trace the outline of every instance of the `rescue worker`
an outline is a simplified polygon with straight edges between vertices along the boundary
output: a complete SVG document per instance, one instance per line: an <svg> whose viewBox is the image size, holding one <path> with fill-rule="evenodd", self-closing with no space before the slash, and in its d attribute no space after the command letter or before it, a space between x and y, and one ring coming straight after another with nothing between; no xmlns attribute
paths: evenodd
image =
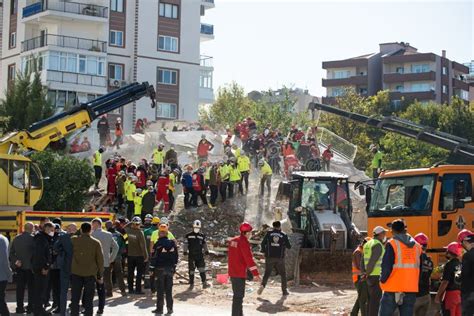
<svg viewBox="0 0 474 316"><path fill-rule="evenodd" d="M210 151L214 148L214 145L206 139L206 135L202 133L201 139L199 142L197 147L198 163L200 165L204 162L208 160L209 152Z"/></svg>
<svg viewBox="0 0 474 316"><path fill-rule="evenodd" d="M169 206L169 210L172 211L174 206L175 199L174 195L175 189L176 191L177 178L180 172L179 173L179 169L174 169L169 175L169 183L168 194Z"/></svg>
<svg viewBox="0 0 474 316"><path fill-rule="evenodd" d="M461 294L460 290L461 264L459 258L462 254L462 246L457 242L453 242L444 248L446 249L446 257L448 260L444 265L443 273L438 291L435 298L435 303L441 304L442 315L457 316L461 316Z"/></svg>
<svg viewBox="0 0 474 316"><path fill-rule="evenodd" d="M380 280L382 290L384 291L380 304L379 316L391 316L398 309L401 316L412 316L416 299L416 293L418 293L418 287L422 250L420 245L407 233L405 221L402 219L397 219L391 222L391 229L393 236L386 244L382 262L382 268Z"/></svg>
<svg viewBox="0 0 474 316"><path fill-rule="evenodd" d="M193 170L192 166L189 165L185 167L185 171L182 176L181 179L182 186L184 194L184 206L185 208L189 208L192 204L192 198L194 190L193 187L193 179L192 170Z"/></svg>
<svg viewBox="0 0 474 316"><path fill-rule="evenodd" d="M145 265L148 260L148 252L146 248L146 243L144 235L140 228L141 223L141 217L135 216L130 223L125 228L128 238L128 288L129 294L135 294L142 295L141 283ZM135 269L137 273L135 278ZM134 279L136 280L134 288Z"/></svg>
<svg viewBox="0 0 474 316"><path fill-rule="evenodd" d="M103 114L97 123L97 128L99 135L100 145L103 146L107 145L107 143L110 138L110 129L107 118L107 114Z"/></svg>
<svg viewBox="0 0 474 316"><path fill-rule="evenodd" d="M245 222L239 226L240 235L233 238L229 241L228 254L228 274L231 279L233 295L232 308L232 316L243 316L243 299L245 295L245 283L248 277L252 279L255 278L256 282L260 280L258 269L254 261L249 241L253 228L249 223ZM251 276L246 272L250 270Z"/></svg>
<svg viewBox="0 0 474 316"><path fill-rule="evenodd" d="M148 217L145 216L149 215L152 219L153 209L154 209L156 196L155 191L153 187L153 182L149 179L146 184L147 185L145 189L143 191L141 195L142 195L142 216L144 220Z"/></svg>
<svg viewBox="0 0 474 316"><path fill-rule="evenodd" d="M178 251L176 243L168 239L168 226L165 224L160 224L159 229L159 238L157 242L154 246L153 256L151 265L154 269L157 280L157 308L152 312L159 315L163 315L164 299L166 295L166 299L167 315L173 315L173 299L172 294L173 280L173 276L176 270L176 266L178 261Z"/></svg>
<svg viewBox="0 0 474 316"><path fill-rule="evenodd" d="M204 289L208 288L209 286L206 282L206 270L204 256L209 254L209 252L206 240L206 236L201 232L201 223L199 220L195 220L193 224L193 231L186 234L183 246L183 254L188 256L189 287L191 290L194 286L194 279L195 269L197 268L200 274L202 284Z"/></svg>
<svg viewBox="0 0 474 316"><path fill-rule="evenodd" d="M137 188L136 191L136 193L134 197L134 216L139 216L141 219L142 215L142 201L143 197L142 195L143 191L141 188Z"/></svg>
<svg viewBox="0 0 474 316"><path fill-rule="evenodd" d="M333 160L334 155L332 151L332 146L333 145L329 144L326 150L325 149L322 155L322 171L326 171L329 172L330 170L330 166L332 158Z"/></svg>
<svg viewBox="0 0 474 316"><path fill-rule="evenodd" d="M260 178L261 176L260 183L260 197L264 197L264 188L266 184L268 191L268 196L272 195L271 194L271 186L272 170L269 164L263 159L259 161L258 165L260 168Z"/></svg>
<svg viewBox="0 0 474 316"><path fill-rule="evenodd" d="M161 142L153 152L152 156L153 162L157 168L159 173L160 172L161 172L163 167L165 154L164 150L164 144L161 144Z"/></svg>
<svg viewBox="0 0 474 316"><path fill-rule="evenodd" d="M144 223L145 223L142 228L145 239L147 252L148 251L149 251L150 244L152 232L157 230L160 220L158 217L154 217L150 214L146 214L144 219ZM148 290L151 286L150 285L150 271L149 267L150 265L150 261L149 261L145 264L144 279L144 288ZM148 252L149 259L151 254Z"/></svg>
<svg viewBox="0 0 474 316"><path fill-rule="evenodd" d="M95 189L96 189L100 188L98 187L102 174L102 154L105 150L105 149L102 145L94 154L92 158L93 162L93 166L95 175Z"/></svg>
<svg viewBox="0 0 474 316"><path fill-rule="evenodd" d="M203 205L207 205L206 190L205 188L204 173L205 170L204 167L200 167L192 176L192 182L193 192L192 196L191 205L194 207L198 207L198 199L197 201L198 196L201 198Z"/></svg>
<svg viewBox="0 0 474 316"><path fill-rule="evenodd" d="M219 174L219 180L220 184L219 189L221 197L221 201L224 203L227 197L227 191L229 180L230 174L228 166L222 159L219 163L219 170L218 168Z"/></svg>
<svg viewBox="0 0 474 316"><path fill-rule="evenodd" d="M281 277L281 288L284 296L289 295L287 288L287 282L285 266L285 249L292 249L287 235L281 230L281 221L274 221L272 224L273 230L267 232L261 244L261 250L265 255L265 271L260 288L258 290L258 295L262 294L263 291L274 268Z"/></svg>
<svg viewBox="0 0 474 316"><path fill-rule="evenodd" d="M136 192L136 187L135 183L137 178L134 175L130 176L129 177L128 183L125 184L125 188L127 203L127 218L129 219L133 217L135 206L134 204Z"/></svg>
<svg viewBox="0 0 474 316"><path fill-rule="evenodd" d="M209 184L208 182L210 193L210 202L209 206L213 209L216 205L216 203L218 195L220 182L219 181L219 172L218 167L216 163L213 163L209 169Z"/></svg>
<svg viewBox="0 0 474 316"><path fill-rule="evenodd" d="M430 289L430 284L431 274L434 268L434 266L430 256L427 255L426 251L428 243L428 237L423 233L418 233L414 238L416 242L421 245L422 249L421 264L421 268L419 282L419 288L414 309L414 316L426 316L430 308L431 302Z"/></svg>
<svg viewBox="0 0 474 316"><path fill-rule="evenodd" d="M173 146L166 152L164 159L165 164L171 168L172 170L178 168L178 155Z"/></svg>
<svg viewBox="0 0 474 316"><path fill-rule="evenodd" d="M235 188L237 187L241 187L241 174L238 168L236 158L233 158L229 159L229 198L233 198Z"/></svg>
<svg viewBox="0 0 474 316"><path fill-rule="evenodd" d="M246 152L242 151L241 152L240 158L239 156L237 160L238 169L240 172L242 180L240 181L239 186L239 190L242 195L244 194L244 182L245 184L245 194L249 193L248 192L249 183L250 165L251 165L250 160Z"/></svg>
<svg viewBox="0 0 474 316"><path fill-rule="evenodd" d="M461 283L462 316L469 316L474 315L474 234L470 231L465 229L458 234L458 243L464 248L465 252L462 259Z"/></svg>
<svg viewBox="0 0 474 316"><path fill-rule="evenodd" d="M372 174L374 179L378 177L381 172L382 168L383 153L381 152L375 144L371 144L373 145L370 145L369 150L374 154L370 167L372 170Z"/></svg>
<svg viewBox="0 0 474 316"><path fill-rule="evenodd" d="M362 316L367 316L368 300L368 292L366 279L362 277L362 268L361 268L363 257L363 249L364 245L372 239L371 237L365 237L362 241L352 254L352 280L354 284L357 291L357 298L355 303L351 312L351 316L357 316L359 313L359 309Z"/></svg>
<svg viewBox="0 0 474 316"><path fill-rule="evenodd" d="M383 245L386 239L386 232L389 231L380 226L378 226L373 229L373 238L364 245L363 249L362 274L361 278L366 280L369 297L368 306L368 316L377 316L379 311L379 306L382 293L380 286L381 264L385 249Z"/></svg>
<svg viewBox="0 0 474 316"><path fill-rule="evenodd" d="M238 144L234 144L230 147L232 147L232 152L235 158L238 159L241 155L241 149L236 145Z"/></svg>

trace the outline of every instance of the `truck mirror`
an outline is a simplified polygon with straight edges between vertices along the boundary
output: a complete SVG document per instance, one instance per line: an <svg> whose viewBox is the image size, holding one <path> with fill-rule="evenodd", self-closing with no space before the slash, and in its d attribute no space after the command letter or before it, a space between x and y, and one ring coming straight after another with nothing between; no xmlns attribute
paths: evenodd
<svg viewBox="0 0 474 316"><path fill-rule="evenodd" d="M359 193L362 197L363 196L365 195L365 187L363 185L359 185L358 190L359 188Z"/></svg>
<svg viewBox="0 0 474 316"><path fill-rule="evenodd" d="M368 209L371 203L372 188L368 187L367 188L365 192L365 198L367 206L367 210Z"/></svg>

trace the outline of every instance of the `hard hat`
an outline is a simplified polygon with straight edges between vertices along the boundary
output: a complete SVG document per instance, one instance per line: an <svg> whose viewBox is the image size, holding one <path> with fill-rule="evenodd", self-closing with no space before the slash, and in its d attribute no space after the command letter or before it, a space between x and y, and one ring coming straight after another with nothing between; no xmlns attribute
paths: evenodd
<svg viewBox="0 0 474 316"><path fill-rule="evenodd" d="M164 146L163 142L162 144L161 142L159 145L158 143L158 148L163 148Z"/></svg>
<svg viewBox="0 0 474 316"><path fill-rule="evenodd" d="M374 144L372 144L369 146L369 150L372 151L372 150L377 148L378 147Z"/></svg>
<svg viewBox="0 0 474 316"><path fill-rule="evenodd" d="M145 216L145 220L152 220L153 219L153 215L151 214L146 214Z"/></svg>
<svg viewBox="0 0 474 316"><path fill-rule="evenodd" d="M425 246L427 245L429 240L427 236L423 233L419 233L414 237L415 241L417 241L420 245Z"/></svg>
<svg viewBox="0 0 474 316"><path fill-rule="evenodd" d="M373 234L376 235L377 235L383 232L387 232L388 230L381 226L378 226L373 229Z"/></svg>
<svg viewBox="0 0 474 316"><path fill-rule="evenodd" d="M140 194L141 192L142 194L142 189L141 188L137 188L136 191L136 193Z"/></svg>
<svg viewBox="0 0 474 316"><path fill-rule="evenodd" d="M134 224L141 224L141 222L142 222L140 217L139 216L135 216L133 217L131 222Z"/></svg>
<svg viewBox="0 0 474 316"><path fill-rule="evenodd" d="M464 229L460 231L457 236L457 240L459 244L463 244L462 243L466 238L474 235L474 233L467 229Z"/></svg>
<svg viewBox="0 0 474 316"><path fill-rule="evenodd" d="M230 160L228 161L232 162L236 162L236 158L234 157L232 157L228 159Z"/></svg>
<svg viewBox="0 0 474 316"><path fill-rule="evenodd" d="M458 244L460 243L455 242L451 242L451 243L444 247L447 251L448 252L459 257L460 256L462 255L462 247Z"/></svg>
<svg viewBox="0 0 474 316"><path fill-rule="evenodd" d="M246 154L247 153L243 150L241 150L240 154L241 156L245 156Z"/></svg>
<svg viewBox="0 0 474 316"><path fill-rule="evenodd" d="M224 160L220 160L219 163L219 164L223 165L225 163Z"/></svg>
<svg viewBox="0 0 474 316"><path fill-rule="evenodd" d="M264 164L264 160L263 159L259 161L258 164L259 166L263 166Z"/></svg>
<svg viewBox="0 0 474 316"><path fill-rule="evenodd" d="M226 154L227 153L231 151L231 147L226 147L225 150Z"/></svg>
<svg viewBox="0 0 474 316"><path fill-rule="evenodd" d="M138 182L138 177L134 176L132 176L132 181L136 182L137 180Z"/></svg>
<svg viewBox="0 0 474 316"><path fill-rule="evenodd" d="M237 149L238 148L237 144L233 144L232 147L233 149Z"/></svg>
<svg viewBox="0 0 474 316"><path fill-rule="evenodd" d="M253 229L251 225L247 222L245 222L240 225L239 229L241 233L251 232Z"/></svg>
<svg viewBox="0 0 474 316"><path fill-rule="evenodd" d="M202 139L206 139L206 135L204 134L202 134L201 137Z"/></svg>
<svg viewBox="0 0 474 316"><path fill-rule="evenodd" d="M193 223L193 228L201 228L201 221L199 220L195 220Z"/></svg>
<svg viewBox="0 0 474 316"><path fill-rule="evenodd" d="M162 232L168 232L168 227L167 225L162 223L162 224L159 225L159 231Z"/></svg>
<svg viewBox="0 0 474 316"><path fill-rule="evenodd" d="M197 171L200 173L204 173L205 172L205 168L203 167L199 167Z"/></svg>
<svg viewBox="0 0 474 316"><path fill-rule="evenodd" d="M160 218L158 217L153 217L152 222L152 224L159 224L160 222Z"/></svg>
<svg viewBox="0 0 474 316"><path fill-rule="evenodd" d="M180 172L180 170L178 169L174 169L173 172L179 174Z"/></svg>
<svg viewBox="0 0 474 316"><path fill-rule="evenodd" d="M117 119L117 122L121 122L121 118L119 116Z"/></svg>
<svg viewBox="0 0 474 316"><path fill-rule="evenodd" d="M147 186L153 186L153 181L149 180L147 180L146 183Z"/></svg>
<svg viewBox="0 0 474 316"><path fill-rule="evenodd" d="M168 225L169 223L169 221L167 217L162 217L160 220L162 224Z"/></svg>

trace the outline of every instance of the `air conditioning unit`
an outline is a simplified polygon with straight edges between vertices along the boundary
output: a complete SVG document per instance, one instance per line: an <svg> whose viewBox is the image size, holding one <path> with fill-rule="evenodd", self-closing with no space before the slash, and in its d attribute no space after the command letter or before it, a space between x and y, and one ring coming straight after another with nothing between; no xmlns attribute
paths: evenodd
<svg viewBox="0 0 474 316"><path fill-rule="evenodd" d="M114 79L109 79L109 86L112 87L116 88L120 88L128 84L127 83L127 82L122 80Z"/></svg>

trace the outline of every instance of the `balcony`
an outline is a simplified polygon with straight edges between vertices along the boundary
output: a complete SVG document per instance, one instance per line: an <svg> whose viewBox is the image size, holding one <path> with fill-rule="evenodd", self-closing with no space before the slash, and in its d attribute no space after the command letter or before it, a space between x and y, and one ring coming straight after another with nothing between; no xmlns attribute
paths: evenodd
<svg viewBox="0 0 474 316"><path fill-rule="evenodd" d="M427 91L418 91L416 92L412 91L412 92L408 91L404 92L394 91L390 92L390 99L393 100L401 100L402 96L405 100L415 100L413 99L422 100L435 100L435 91L431 90Z"/></svg>
<svg viewBox="0 0 474 316"><path fill-rule="evenodd" d="M201 41L213 40L214 38L214 26L210 24L207 24L201 23L201 27L200 31L201 37Z"/></svg>
<svg viewBox="0 0 474 316"><path fill-rule="evenodd" d="M433 53L415 53L417 54L397 55L390 56L384 57L382 58L383 64L390 64L395 63L400 64L414 62L435 62L436 60L436 55Z"/></svg>
<svg viewBox="0 0 474 316"><path fill-rule="evenodd" d="M435 81L436 79L436 73L433 71L427 71L429 72L409 73L386 73L383 75L383 79L384 83L395 83L411 81Z"/></svg>
<svg viewBox="0 0 474 316"><path fill-rule="evenodd" d="M368 76L366 75L361 75L357 76L353 76L345 78L331 79L322 79L322 85L323 87L342 86L350 86L363 85L367 85L368 81Z"/></svg>
<svg viewBox="0 0 474 316"><path fill-rule="evenodd" d="M60 1L42 1L31 4L23 8L22 16L23 22L36 21L41 18L53 21L62 20L69 21L79 19L92 22L108 22L108 8L106 7L88 3L83 3Z"/></svg>
<svg viewBox="0 0 474 316"><path fill-rule="evenodd" d="M201 0L201 6L205 8L204 9L214 8L215 6L214 0Z"/></svg>
<svg viewBox="0 0 474 316"><path fill-rule="evenodd" d="M368 59L366 58L353 58L349 59L332 61L325 61L321 64L323 69L338 68L360 67L368 67Z"/></svg>
<svg viewBox="0 0 474 316"><path fill-rule="evenodd" d="M105 88L107 87L107 80L105 76L100 76L83 74L68 72L52 70L47 70L42 72L45 73L45 77L43 77L43 81L69 84L78 85L88 86L92 87Z"/></svg>
<svg viewBox="0 0 474 316"><path fill-rule="evenodd" d="M469 91L469 84L467 82L454 78L452 78L453 88L455 89L459 89L467 91Z"/></svg>
<svg viewBox="0 0 474 316"><path fill-rule="evenodd" d="M106 53L107 47L107 42L103 41L88 39L59 35L49 34L32 38L22 42L22 46L21 53L37 49L43 47L50 46L68 48L91 51L96 52Z"/></svg>
<svg viewBox="0 0 474 316"><path fill-rule="evenodd" d="M206 68L213 68L213 57L209 56L201 55L200 58L200 66Z"/></svg>

